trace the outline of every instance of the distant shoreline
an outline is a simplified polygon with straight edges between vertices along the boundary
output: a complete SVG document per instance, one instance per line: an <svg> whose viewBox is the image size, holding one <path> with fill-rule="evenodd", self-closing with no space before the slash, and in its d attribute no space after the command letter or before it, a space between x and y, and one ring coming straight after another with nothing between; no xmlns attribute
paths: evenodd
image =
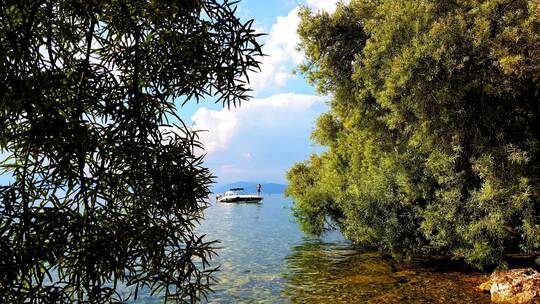
<svg viewBox="0 0 540 304"><path fill-rule="evenodd" d="M210 188L211 193L215 194L218 193L223 193L228 190L232 188L244 188L247 193L255 193L257 184L261 184L262 188L261 189L261 194L283 194L288 185L279 183L269 182L260 182L244 181L241 181L222 185L218 185Z"/></svg>

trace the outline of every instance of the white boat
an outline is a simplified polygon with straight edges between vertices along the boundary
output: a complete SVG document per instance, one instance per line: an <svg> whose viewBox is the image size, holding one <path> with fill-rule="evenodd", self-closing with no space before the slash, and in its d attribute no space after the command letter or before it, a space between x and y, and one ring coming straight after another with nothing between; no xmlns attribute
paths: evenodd
<svg viewBox="0 0 540 304"><path fill-rule="evenodd" d="M243 188L234 188L227 191L226 191L224 195L220 196L217 197L217 202L222 203L258 203L262 201L263 197L259 195L257 195L245 194Z"/></svg>

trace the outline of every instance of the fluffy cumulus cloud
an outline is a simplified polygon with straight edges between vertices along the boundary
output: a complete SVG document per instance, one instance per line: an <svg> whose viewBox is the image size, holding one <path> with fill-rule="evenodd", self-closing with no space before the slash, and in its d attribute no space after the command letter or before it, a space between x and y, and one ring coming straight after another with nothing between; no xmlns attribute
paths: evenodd
<svg viewBox="0 0 540 304"><path fill-rule="evenodd" d="M238 124L238 118L226 112L212 110L204 107L197 110L191 118L194 124L192 129L198 132L199 137L204 144L206 152L210 153L217 150L225 148L236 128Z"/></svg>
<svg viewBox="0 0 540 304"><path fill-rule="evenodd" d="M274 23L264 41L263 51L267 56L261 60L261 73L255 73L250 76L252 88L254 89L255 94L259 94L284 87L290 79L295 77L292 72L295 67L303 61L304 56L302 52L297 49L299 41L297 30L300 21L299 12L301 7L297 6L286 15L277 17L277 21ZM339 0L307 0L306 5L316 11L326 11L331 13L335 11L336 6ZM343 2L350 2L346 0ZM264 32L264 30L259 31Z"/></svg>
<svg viewBox="0 0 540 304"><path fill-rule="evenodd" d="M254 99L244 103L241 107L228 109L216 110L211 110L207 108L199 108L191 118L193 122L192 129L198 131L200 139L204 144L207 155L217 151L227 149L230 145L231 140L241 129L259 129L270 130L284 128L289 128L292 124L306 120L305 123L312 123L313 117L307 117L304 119L300 118L306 115L309 109L313 108L315 104L321 104L322 98L317 96L300 94L287 93L283 94L279 94L263 99ZM242 157L251 159L251 153L246 152Z"/></svg>
<svg viewBox="0 0 540 304"><path fill-rule="evenodd" d="M200 139L205 147L205 163L218 178L218 182L224 184L240 180L285 182L285 173L292 164L308 157L317 147L311 145L309 135L312 130L316 117L328 110L323 98L319 96L289 93L283 93L260 99L254 99L244 103L238 108L215 110L204 108L199 109L192 117L194 130L209 130L200 134Z"/></svg>
<svg viewBox="0 0 540 304"><path fill-rule="evenodd" d="M251 83L253 88L256 93L260 93L272 88L278 88L284 86L289 79L293 77L292 72L293 66L301 63L303 56L297 49L299 38L296 31L300 21L299 14L299 8L292 9L287 16L279 16L268 34L264 42L263 51L266 55L261 62L261 72L251 75Z"/></svg>

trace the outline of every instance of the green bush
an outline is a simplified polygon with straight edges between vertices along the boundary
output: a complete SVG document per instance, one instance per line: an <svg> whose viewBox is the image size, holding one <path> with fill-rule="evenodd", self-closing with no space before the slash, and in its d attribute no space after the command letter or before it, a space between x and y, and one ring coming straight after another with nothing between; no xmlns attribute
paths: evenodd
<svg viewBox="0 0 540 304"><path fill-rule="evenodd" d="M312 137L318 143L327 147L326 152L290 169L288 194L295 199L295 212L308 231L321 232L330 224L339 227L346 237L360 244L378 247L398 257L435 254L461 258L478 267L503 265L507 253L537 253L540 249L540 168L539 164L540 88L540 5L537 1L515 0L479 1L353 0L347 5L340 4L334 14L302 10L299 32L307 60L300 69L322 94L331 93L331 110L320 118Z"/></svg>

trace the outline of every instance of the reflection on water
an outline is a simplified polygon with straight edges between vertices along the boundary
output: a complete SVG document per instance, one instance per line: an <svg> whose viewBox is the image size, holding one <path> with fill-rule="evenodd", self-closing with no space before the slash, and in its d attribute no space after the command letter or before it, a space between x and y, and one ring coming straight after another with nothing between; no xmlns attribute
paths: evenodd
<svg viewBox="0 0 540 304"><path fill-rule="evenodd" d="M214 292L209 295L208 302L213 303L489 303L489 296L473 290L483 278L480 274L458 272L431 265L428 267L418 263L414 266L403 266L383 258L377 253L359 250L336 233L331 233L321 239L307 237L302 234L290 214L290 202L280 196L274 195L265 197L262 205L252 204L218 204L207 209L205 214L206 218L199 229L201 233L207 234L210 239L219 239L221 247L218 251L219 255L214 262L221 270L217 275L218 283L213 287ZM146 303L158 299L144 296L137 302Z"/></svg>

